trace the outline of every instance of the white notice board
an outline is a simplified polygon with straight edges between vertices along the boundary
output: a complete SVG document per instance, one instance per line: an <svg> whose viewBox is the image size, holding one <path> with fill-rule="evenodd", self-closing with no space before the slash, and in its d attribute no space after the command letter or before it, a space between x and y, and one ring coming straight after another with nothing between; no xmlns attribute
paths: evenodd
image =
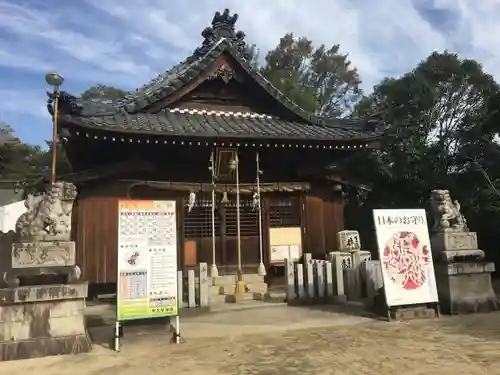
<svg viewBox="0 0 500 375"><path fill-rule="evenodd" d="M124 200L119 200L118 205L118 252L117 307L117 321L120 321L177 315L178 311L177 290L177 252L176 201Z"/></svg>
<svg viewBox="0 0 500 375"><path fill-rule="evenodd" d="M438 297L434 270L425 210L421 209L378 209L373 211L379 255L384 283L387 306L396 306L416 304L438 302Z"/></svg>

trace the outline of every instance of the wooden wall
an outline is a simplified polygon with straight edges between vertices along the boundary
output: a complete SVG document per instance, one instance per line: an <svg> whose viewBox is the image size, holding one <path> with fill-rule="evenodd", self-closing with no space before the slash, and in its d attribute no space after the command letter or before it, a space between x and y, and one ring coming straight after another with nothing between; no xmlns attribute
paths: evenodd
<svg viewBox="0 0 500 375"><path fill-rule="evenodd" d="M82 269L84 280L94 283L116 283L117 267L118 196L110 196L93 197L88 195L79 197L73 211L73 237L76 242L77 260ZM336 233L343 229L343 208L342 203L333 199L326 194L316 193L301 196L300 201L300 219L303 230L303 251L311 253L318 258L324 258L328 252L333 251L337 248ZM182 249L179 254L179 267L191 267L191 263L203 261L211 263L212 259L212 237L205 237L194 239L184 238L183 214L179 212L179 225ZM228 234L225 241L216 240L216 260L221 267L219 271L231 273L236 269L237 259L237 238ZM258 236L241 236L242 250L243 272L256 272L259 261L259 243ZM268 265L269 257L269 237L266 229L270 226L268 214L271 199L263 199L263 224L264 262ZM189 249L188 241L195 242L195 251ZM156 193L144 199L162 199ZM178 204L182 212L184 207L181 200Z"/></svg>
<svg viewBox="0 0 500 375"><path fill-rule="evenodd" d="M116 282L117 276L117 263L118 205L118 201L116 198L104 197L93 197L89 198L78 199L73 209L73 217L72 232L76 245L77 264L81 267L84 280L95 283L112 283Z"/></svg>
<svg viewBox="0 0 500 375"><path fill-rule="evenodd" d="M316 195L307 195L304 197L305 209L305 219L304 248L305 252L311 253L314 257L323 258L330 252L337 250L338 246L336 235L338 231L344 230L343 206L342 202L331 197L325 197L320 194Z"/></svg>

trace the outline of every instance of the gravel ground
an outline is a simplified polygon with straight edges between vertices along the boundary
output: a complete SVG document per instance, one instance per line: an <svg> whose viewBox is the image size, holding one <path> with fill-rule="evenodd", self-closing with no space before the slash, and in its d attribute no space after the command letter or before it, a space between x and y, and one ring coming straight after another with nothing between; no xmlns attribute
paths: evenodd
<svg viewBox="0 0 500 375"><path fill-rule="evenodd" d="M93 333L96 343L91 353L74 356L66 356L0 363L0 374L21 375L32 373L39 375L81 375L152 374L167 370L170 374L215 375L256 374L260 375L315 374L402 374L409 375L426 374L455 375L500 374L500 312L405 322L385 322L336 310L313 307L288 307L281 304L248 303L241 307L204 316L184 318L180 330L186 342L179 345L169 344L170 335L165 327L141 328L125 335L121 352L116 353L100 342L110 341L110 328L93 329Z"/></svg>

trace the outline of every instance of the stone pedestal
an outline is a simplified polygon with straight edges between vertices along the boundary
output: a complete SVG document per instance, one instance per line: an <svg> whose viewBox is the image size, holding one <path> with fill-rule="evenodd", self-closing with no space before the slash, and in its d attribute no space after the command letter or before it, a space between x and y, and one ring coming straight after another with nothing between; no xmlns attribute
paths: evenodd
<svg viewBox="0 0 500 375"><path fill-rule="evenodd" d="M29 276L46 275L61 275L66 277L65 281L69 283L80 280L80 270L76 265L75 242L71 241L23 241L10 244L11 252L2 252L0 260L4 260L0 266L3 276L4 287L14 287L18 285L20 278Z"/></svg>
<svg viewBox="0 0 500 375"><path fill-rule="evenodd" d="M491 273L495 271L494 263L484 261L485 255L483 251L478 248L477 236L475 232L470 232L466 229L457 231L448 229L432 233L431 244L436 261L435 266L437 288L442 312L450 314L460 314L491 311L499 308L499 302L492 287L491 278Z"/></svg>
<svg viewBox="0 0 500 375"><path fill-rule="evenodd" d="M484 252L478 248L478 242L476 233L465 230L458 231L450 230L441 230L443 231L434 232L431 237L431 248L434 254L436 261L440 262L441 261L447 263L457 261L480 261L484 260L485 256Z"/></svg>
<svg viewBox="0 0 500 375"><path fill-rule="evenodd" d="M495 271L495 266L493 262L462 262L444 263L435 263L435 272L439 298L442 312L449 314L462 314L478 312L485 312L497 310L500 306L491 284L491 273Z"/></svg>
<svg viewBox="0 0 500 375"><path fill-rule="evenodd" d="M434 215L434 225L431 237L431 246L435 262L434 266L437 286L441 309L444 313L457 314L491 311L499 308L499 302L493 290L491 280L491 274L495 269L494 263L485 261L485 253L478 248L477 234L468 230L465 219L460 212L460 205L458 201L452 201L449 190L432 190L431 195L431 204Z"/></svg>
<svg viewBox="0 0 500 375"><path fill-rule="evenodd" d="M75 354L91 351L91 342L86 332L84 315L85 301L87 294L87 283L80 284L31 286L0 289L0 360L14 360L48 356L52 355Z"/></svg>

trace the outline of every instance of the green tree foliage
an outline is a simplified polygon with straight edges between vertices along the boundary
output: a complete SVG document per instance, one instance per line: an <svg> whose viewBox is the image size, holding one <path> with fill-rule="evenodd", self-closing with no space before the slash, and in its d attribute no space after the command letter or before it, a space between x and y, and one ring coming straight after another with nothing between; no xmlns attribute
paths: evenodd
<svg viewBox="0 0 500 375"><path fill-rule="evenodd" d="M500 161L500 151L493 139L498 132L499 87L492 77L484 72L480 64L472 60L462 60L456 54L434 52L410 72L400 78L383 80L374 90L372 94L362 99L354 112L354 116L376 118L382 126L387 126L389 135L383 139L380 150L364 157L373 164L376 159L380 167L367 169L365 177L377 182L364 207L366 213L374 207L425 207L430 190L436 188L449 188L454 196L462 202L470 222L480 224L478 219L486 213L484 203L489 201L487 210L500 206L500 198L495 192L495 183L500 180L500 174L495 167ZM496 209L500 221L500 211Z"/></svg>
<svg viewBox="0 0 500 375"><path fill-rule="evenodd" d="M15 136L12 128L6 124L0 124L0 178L5 181L17 182L19 186L25 187L27 193L38 193L44 191L44 180L50 176L51 171L52 159L51 142L46 141L47 149L34 145L23 143ZM57 152L56 169L58 175L68 173L72 171L63 149L59 147Z"/></svg>
<svg viewBox="0 0 500 375"><path fill-rule="evenodd" d="M22 143L15 135L11 127L6 124L0 124L0 178L5 181L15 182L18 187L27 187L31 188L41 176L41 168L40 161L44 154L44 152L41 147Z"/></svg>
<svg viewBox="0 0 500 375"><path fill-rule="evenodd" d="M297 38L290 33L281 38L278 46L266 54L264 66L260 69L263 75L287 96L303 108L313 113L324 116L340 116L350 112L361 96L361 91L360 87L361 81L357 70L352 67L347 54L341 54L339 45L314 47L312 41L304 37Z"/></svg>
<svg viewBox="0 0 500 375"><path fill-rule="evenodd" d="M39 193L45 191L45 186L44 182L50 177L52 165L52 141L46 141L46 148L21 142L14 134L13 130L8 124L0 123L0 179L10 181L17 181L19 185L24 187L27 193ZM104 85L97 85L90 88L83 93L82 97L86 99L116 99L123 98L127 93L120 89ZM66 155L63 145L64 140L59 140L57 147L56 172L58 177L71 172L71 167Z"/></svg>

